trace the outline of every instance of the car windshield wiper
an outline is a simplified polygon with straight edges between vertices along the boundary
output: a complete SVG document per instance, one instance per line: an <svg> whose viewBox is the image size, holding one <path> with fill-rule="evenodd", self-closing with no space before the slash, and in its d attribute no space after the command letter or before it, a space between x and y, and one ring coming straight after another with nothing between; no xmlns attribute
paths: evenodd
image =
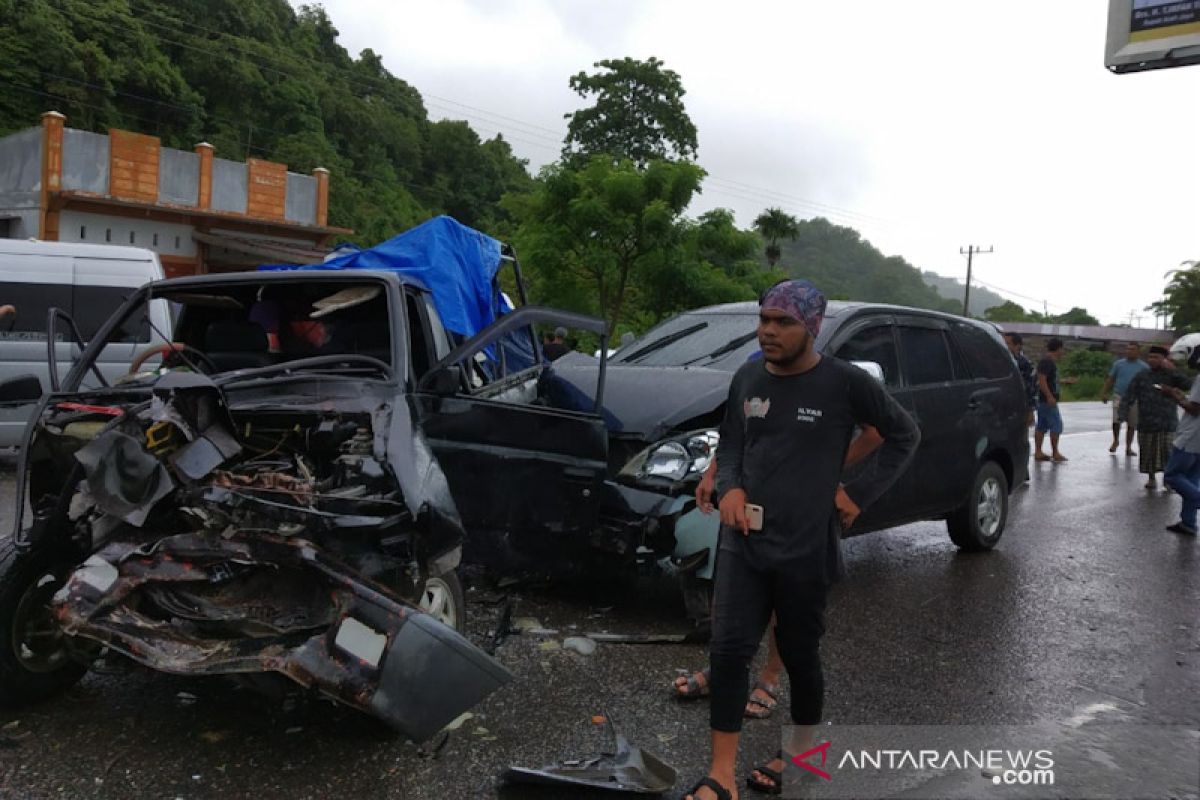
<svg viewBox="0 0 1200 800"><path fill-rule="evenodd" d="M683 363L679 366L687 366L701 361L714 359L740 348L757 337L757 331L740 336L730 341L713 351L707 354Z"/></svg>
<svg viewBox="0 0 1200 800"><path fill-rule="evenodd" d="M657 351L698 331L708 327L708 322L703 322L668 335L640 349L621 359L622 364L634 362L653 352Z"/></svg>

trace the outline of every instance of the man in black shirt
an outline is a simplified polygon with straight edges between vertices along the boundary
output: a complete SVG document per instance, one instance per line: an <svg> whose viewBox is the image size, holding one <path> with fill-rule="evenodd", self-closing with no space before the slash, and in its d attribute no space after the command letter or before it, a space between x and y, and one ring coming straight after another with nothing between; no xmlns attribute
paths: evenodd
<svg viewBox="0 0 1200 800"><path fill-rule="evenodd" d="M1008 332L1003 335L1007 345L1016 362L1025 387L1028 407L1027 418L1027 425L1032 426L1034 422L1034 414L1037 404L1038 392L1038 385L1033 364L1023 353L1023 337L1017 332Z"/></svg>
<svg viewBox="0 0 1200 800"><path fill-rule="evenodd" d="M914 453L921 435L911 418L868 373L844 361L820 355L813 346L825 311L825 297L807 281L784 281L767 292L761 303L758 337L763 359L746 363L733 378L717 456L717 484L722 528L715 580L713 632L710 652L712 755L711 771L688 795L697 800L716 800L733 785L738 740L749 682L749 665L773 611L777 617L776 640L791 683L791 718L796 725L815 726L821 719L824 689L819 653L828 587L842 575L840 533L896 479ZM843 487L839 482L854 426L873 426L883 438L876 466ZM782 752L747 778L752 788L778 794L784 764ZM791 744L797 754L807 745L798 741Z"/></svg>
<svg viewBox="0 0 1200 800"><path fill-rule="evenodd" d="M1063 423L1058 404L1061 398L1059 385L1057 364L1064 352L1062 340L1050 337L1046 345L1046 355L1038 362L1037 369L1038 388L1037 419L1035 431L1035 461L1053 461L1057 464L1069 460L1060 453L1058 443L1063 430ZM1046 433L1049 433L1052 453L1048 456L1043 451L1043 443Z"/></svg>

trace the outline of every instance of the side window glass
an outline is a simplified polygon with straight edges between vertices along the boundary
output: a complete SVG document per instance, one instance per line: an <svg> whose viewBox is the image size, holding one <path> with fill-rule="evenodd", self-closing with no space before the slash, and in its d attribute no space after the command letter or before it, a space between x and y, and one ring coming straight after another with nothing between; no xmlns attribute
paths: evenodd
<svg viewBox="0 0 1200 800"><path fill-rule="evenodd" d="M846 361L869 361L877 363L882 367L885 379L885 386L896 387L900 385L900 376L897 352L891 326L884 324L867 328L859 331L839 347L836 356Z"/></svg>
<svg viewBox="0 0 1200 800"><path fill-rule="evenodd" d="M954 379L958 381L965 381L974 379L982 376L975 373L969 368L960 348L952 337L948 337L946 340L948 346L952 364Z"/></svg>
<svg viewBox="0 0 1200 800"><path fill-rule="evenodd" d="M17 312L7 320L0 321L0 339L45 341L48 309L57 307L71 314L71 284L42 284L10 281L0 283L0 303L12 305Z"/></svg>
<svg viewBox="0 0 1200 800"><path fill-rule="evenodd" d="M426 334L423 322L423 316L415 298L405 292L409 346L410 350L409 354L414 378L419 380L429 369L432 365L431 356L431 342Z"/></svg>
<svg viewBox="0 0 1200 800"><path fill-rule="evenodd" d="M905 355L905 364L910 384L916 386L948 382L954 379L947 343L941 330L934 328L912 327L900 325L898 329L900 340L900 346Z"/></svg>
<svg viewBox="0 0 1200 800"><path fill-rule="evenodd" d="M956 323L953 330L954 339L958 342L974 374L989 379L1001 379L1011 376L1014 370L1012 357L1000 342L990 336L987 332L969 324Z"/></svg>
<svg viewBox="0 0 1200 800"><path fill-rule="evenodd" d="M85 342L90 341L107 320L136 289L128 287L77 285L73 287L73 317ZM125 319L121 326L108 339L108 343L148 343L152 336L146 312L144 308Z"/></svg>

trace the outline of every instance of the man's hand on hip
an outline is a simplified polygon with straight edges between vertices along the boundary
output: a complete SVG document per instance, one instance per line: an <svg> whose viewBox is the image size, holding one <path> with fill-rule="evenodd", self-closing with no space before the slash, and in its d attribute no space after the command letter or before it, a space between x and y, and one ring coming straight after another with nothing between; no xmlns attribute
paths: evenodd
<svg viewBox="0 0 1200 800"><path fill-rule="evenodd" d="M862 511L849 496L841 485L839 485L835 495L835 506L839 514L843 529L849 529Z"/></svg>
<svg viewBox="0 0 1200 800"><path fill-rule="evenodd" d="M727 492L721 497L719 507L721 524L740 529L744 535L749 534L749 524L745 507L747 500L746 492L739 488L735 488Z"/></svg>

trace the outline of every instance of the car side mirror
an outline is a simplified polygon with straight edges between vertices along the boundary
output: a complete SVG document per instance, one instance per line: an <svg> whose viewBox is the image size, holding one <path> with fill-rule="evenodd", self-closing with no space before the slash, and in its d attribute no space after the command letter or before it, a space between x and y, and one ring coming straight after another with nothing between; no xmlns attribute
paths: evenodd
<svg viewBox="0 0 1200 800"><path fill-rule="evenodd" d="M0 383L0 404L22 404L35 402L40 399L43 393L43 388L38 377L32 374L21 375Z"/></svg>
<svg viewBox="0 0 1200 800"><path fill-rule="evenodd" d="M418 392L428 393L440 396L452 396L458 393L462 386L462 370L460 366L455 364L442 367L426 373L418 382Z"/></svg>
<svg viewBox="0 0 1200 800"><path fill-rule="evenodd" d="M851 361L852 364L866 372L874 378L879 384L885 384L885 375L881 365L876 362L866 361Z"/></svg>

